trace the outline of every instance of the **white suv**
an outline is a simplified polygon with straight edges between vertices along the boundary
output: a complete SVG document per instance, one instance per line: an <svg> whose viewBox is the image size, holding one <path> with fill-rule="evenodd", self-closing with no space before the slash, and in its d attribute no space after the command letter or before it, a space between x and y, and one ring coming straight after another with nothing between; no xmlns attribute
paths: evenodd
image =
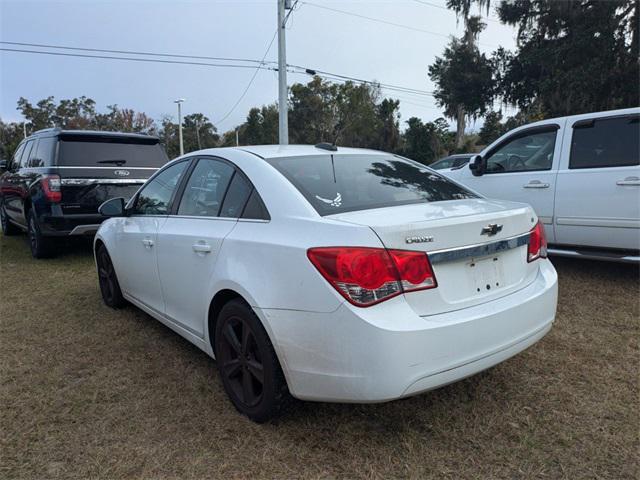
<svg viewBox="0 0 640 480"><path fill-rule="evenodd" d="M621 110L586 114L546 120L517 128L505 134L472 159L468 168L441 172L449 177L488 197L530 203L544 224L550 248L548 253L631 262L640 262L640 133L640 107Z"/></svg>

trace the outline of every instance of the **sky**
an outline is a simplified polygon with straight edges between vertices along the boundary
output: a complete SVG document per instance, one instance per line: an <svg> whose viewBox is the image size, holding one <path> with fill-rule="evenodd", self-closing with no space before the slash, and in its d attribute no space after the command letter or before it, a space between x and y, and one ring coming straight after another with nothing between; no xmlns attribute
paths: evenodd
<svg viewBox="0 0 640 480"><path fill-rule="evenodd" d="M253 59L262 59L277 28L277 0L210 0L188 1L136 0L68 0L64 1L0 0L0 41L90 48ZM276 102L278 93L277 72L260 69L243 99L232 109L251 80L256 69L135 62L116 60L80 58L0 51L0 117L5 121L23 121L15 102L22 96L34 102L51 95L58 99L86 96L95 100L100 111L112 104L144 112L158 120L165 114L177 118L175 99L184 98L183 115L202 111L222 133L243 122L250 108ZM399 0L377 1L355 0L300 0L287 23L287 63L424 91L432 91L434 87L427 74L427 68L443 50L450 35L461 36L463 28L453 12L442 8L447 0ZM400 99L401 124L414 115L428 122L443 115L432 96L383 91L384 95ZM499 46L514 50L516 31L490 19L479 40L480 50L488 54ZM0 44L0 49L6 48L74 53L70 51ZM309 81L309 75L288 73L288 84ZM277 39L266 55L266 61L277 61ZM369 17L389 23L376 22L362 17ZM188 60L208 63L212 60Z"/></svg>

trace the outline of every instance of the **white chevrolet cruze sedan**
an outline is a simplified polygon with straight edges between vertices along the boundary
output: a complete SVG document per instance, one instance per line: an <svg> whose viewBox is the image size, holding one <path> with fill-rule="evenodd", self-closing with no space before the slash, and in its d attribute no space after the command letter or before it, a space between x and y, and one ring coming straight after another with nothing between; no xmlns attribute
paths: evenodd
<svg viewBox="0 0 640 480"><path fill-rule="evenodd" d="M472 375L507 359L535 343L549 331L556 313L557 275L547 258L544 230L529 205L487 199L413 161L387 153L322 145L314 146L261 146L202 150L180 157L156 172L126 205L121 198L108 201L99 210L108 217L94 239L100 289L106 305L116 308L130 302L151 315L215 358L226 391L237 409L259 423L279 414L291 398L336 402L381 402L418 394Z"/></svg>

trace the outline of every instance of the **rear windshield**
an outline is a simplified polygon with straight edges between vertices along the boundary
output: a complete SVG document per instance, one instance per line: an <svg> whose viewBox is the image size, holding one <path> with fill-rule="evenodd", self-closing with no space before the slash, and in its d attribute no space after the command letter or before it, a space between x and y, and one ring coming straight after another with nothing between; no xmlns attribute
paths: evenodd
<svg viewBox="0 0 640 480"><path fill-rule="evenodd" d="M151 137L147 140L128 137L91 137L78 135L74 137L60 137L58 164L64 166L129 167L148 167L159 168L169 161L164 150L155 138Z"/></svg>
<svg viewBox="0 0 640 480"><path fill-rule="evenodd" d="M321 216L338 213L401 205L471 198L477 198L474 194L430 170L419 163L393 156L348 155L324 155L318 156L268 159L269 163L285 176L304 196Z"/></svg>

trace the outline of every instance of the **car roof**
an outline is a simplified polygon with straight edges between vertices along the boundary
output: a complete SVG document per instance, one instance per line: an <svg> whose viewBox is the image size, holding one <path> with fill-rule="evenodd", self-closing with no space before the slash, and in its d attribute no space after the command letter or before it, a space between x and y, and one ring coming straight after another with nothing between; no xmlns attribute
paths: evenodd
<svg viewBox="0 0 640 480"><path fill-rule="evenodd" d="M259 145L255 146L229 147L235 150L239 150L251 153L259 157L264 159L288 157L295 157L328 154L339 155L360 155L364 154L371 155L387 156L392 154L384 152L369 149L342 147L337 146L335 151L330 150L321 147L309 145Z"/></svg>

